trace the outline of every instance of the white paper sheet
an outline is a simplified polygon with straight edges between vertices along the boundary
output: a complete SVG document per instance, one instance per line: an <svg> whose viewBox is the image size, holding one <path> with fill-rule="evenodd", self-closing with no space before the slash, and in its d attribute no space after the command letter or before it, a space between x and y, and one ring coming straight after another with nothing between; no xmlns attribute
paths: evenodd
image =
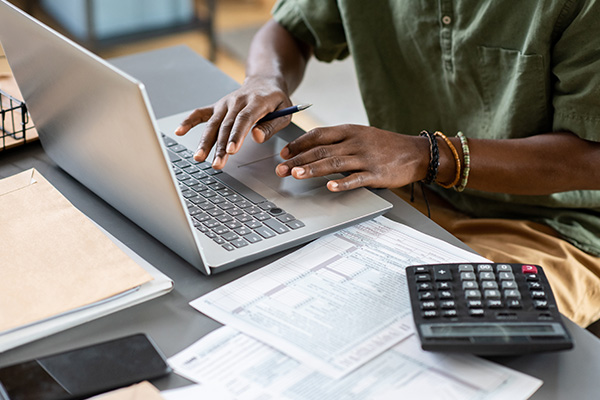
<svg viewBox="0 0 600 400"><path fill-rule="evenodd" d="M542 385L541 381L516 371L470 355L443 355L421 351L416 335L411 335L398 344L343 378L334 380L266 345L229 327L223 327L208 335L168 360L175 372L195 382L212 385L221 388L234 398L241 400L253 400L288 399L292 400L393 399L495 400L506 399L516 400L528 398Z"/></svg>
<svg viewBox="0 0 600 400"><path fill-rule="evenodd" d="M189 303L194 307L215 320L235 328L269 345L333 378L339 378L352 371L413 333L409 298L404 269L407 265L461 261L486 262L484 258L451 245L383 217L378 217L319 239L291 254L267 266L203 296Z"/></svg>

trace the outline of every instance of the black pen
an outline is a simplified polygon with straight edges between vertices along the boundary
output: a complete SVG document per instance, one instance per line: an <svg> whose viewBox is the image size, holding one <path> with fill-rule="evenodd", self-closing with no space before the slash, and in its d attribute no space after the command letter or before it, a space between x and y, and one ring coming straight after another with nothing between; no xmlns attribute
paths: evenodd
<svg viewBox="0 0 600 400"><path fill-rule="evenodd" d="M276 118L295 113L306 109L313 104L302 104L289 107L266 114L264 117L257 121L257 124L264 122L269 121Z"/></svg>

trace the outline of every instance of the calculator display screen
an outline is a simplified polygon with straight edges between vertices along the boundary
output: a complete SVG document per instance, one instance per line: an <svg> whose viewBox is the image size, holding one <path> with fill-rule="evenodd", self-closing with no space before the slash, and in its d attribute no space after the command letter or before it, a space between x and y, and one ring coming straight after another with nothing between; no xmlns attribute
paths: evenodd
<svg viewBox="0 0 600 400"><path fill-rule="evenodd" d="M489 324L469 324L461 325L441 324L439 325L429 325L427 330L431 336L441 337L462 336L479 336L490 335L494 336L503 335L539 335L550 334L554 335L558 333L555 327L551 324Z"/></svg>

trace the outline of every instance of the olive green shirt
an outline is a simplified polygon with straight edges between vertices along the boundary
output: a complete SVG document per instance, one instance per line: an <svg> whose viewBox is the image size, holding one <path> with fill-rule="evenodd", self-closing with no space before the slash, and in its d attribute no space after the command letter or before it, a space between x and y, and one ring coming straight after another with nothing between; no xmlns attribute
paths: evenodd
<svg viewBox="0 0 600 400"><path fill-rule="evenodd" d="M328 62L352 55L356 68L363 102L372 126L405 134L417 134L424 129L441 131L450 136L461 130L468 138L518 138L555 131L570 131L587 140L600 141L600 2L578 0L279 0L273 10L273 17L296 37L312 45L317 59ZM461 193L432 186L460 210L477 217L528 219L550 225L578 248L600 256L600 191L572 191L543 196L520 196L468 190ZM559 158L548 163L561 163Z"/></svg>

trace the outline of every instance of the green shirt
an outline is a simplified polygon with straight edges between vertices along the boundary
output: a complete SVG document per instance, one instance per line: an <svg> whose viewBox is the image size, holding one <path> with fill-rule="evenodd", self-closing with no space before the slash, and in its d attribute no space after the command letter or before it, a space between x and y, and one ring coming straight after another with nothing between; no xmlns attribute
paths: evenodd
<svg viewBox="0 0 600 400"><path fill-rule="evenodd" d="M372 126L405 134L417 134L424 129L441 131L450 136L461 130L469 138L518 138L555 131L570 131L587 140L600 141L600 3L593 0L518 0L279 0L273 10L273 17L296 37L312 45L317 59L328 62L352 55L356 68L363 102ZM600 256L600 191L572 191L543 196L522 196L467 190L461 193L432 186L460 210L477 217L528 219L550 225L566 239L587 252ZM553 164L562 160L547 160Z"/></svg>

